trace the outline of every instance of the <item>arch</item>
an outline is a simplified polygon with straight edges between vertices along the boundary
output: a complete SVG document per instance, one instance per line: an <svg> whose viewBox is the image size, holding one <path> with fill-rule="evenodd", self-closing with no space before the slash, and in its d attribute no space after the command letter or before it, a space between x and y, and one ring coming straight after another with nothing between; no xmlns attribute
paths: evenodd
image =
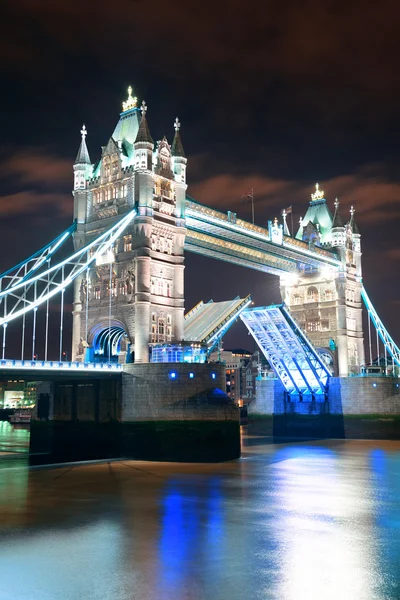
<svg viewBox="0 0 400 600"><path fill-rule="evenodd" d="M89 342L93 349L95 360L100 361L104 360L108 362L117 361L121 348L121 343L124 337L128 337L125 326L122 322L115 320L111 320L110 324L107 322L102 322L92 328L89 335Z"/></svg>

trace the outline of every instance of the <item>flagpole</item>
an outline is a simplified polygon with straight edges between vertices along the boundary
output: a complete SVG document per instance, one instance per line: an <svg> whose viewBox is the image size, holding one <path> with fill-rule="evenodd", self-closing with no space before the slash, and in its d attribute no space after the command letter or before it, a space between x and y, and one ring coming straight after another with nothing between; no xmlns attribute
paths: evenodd
<svg viewBox="0 0 400 600"><path fill-rule="evenodd" d="M254 225L254 188L252 188L251 191L252 207L252 222Z"/></svg>
<svg viewBox="0 0 400 600"><path fill-rule="evenodd" d="M291 214L291 235L293 239L294 237L293 220L293 209L292 207Z"/></svg>

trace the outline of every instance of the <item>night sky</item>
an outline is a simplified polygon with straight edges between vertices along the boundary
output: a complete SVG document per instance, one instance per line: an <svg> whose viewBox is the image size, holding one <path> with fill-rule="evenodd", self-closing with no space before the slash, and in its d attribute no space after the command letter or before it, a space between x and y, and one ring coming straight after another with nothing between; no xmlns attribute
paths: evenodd
<svg viewBox="0 0 400 600"><path fill-rule="evenodd" d="M293 205L295 223L304 215L315 184L318 180L331 207L337 195L345 219L352 203L362 236L364 283L378 311L393 336L400 343L400 321L396 313L400 304L399 247L400 209L400 106L399 35L400 5L384 0L378 3L306 1L186 2L83 2L11 0L0 24L2 86L0 188L1 270L11 266L54 237L71 223L73 206L72 190L72 165L79 147L81 123L86 123L90 156L94 163L115 127L128 85L149 105L147 115L152 137L159 140L164 133L172 143L174 118L180 116L182 140L188 157L188 194L207 205L237 212L240 217L250 219L252 209L240 197L254 187L256 223L264 225L285 207ZM277 278L186 253L186 309L201 299L222 300L251 292L257 305L279 300ZM226 337L225 347L248 342L240 325Z"/></svg>

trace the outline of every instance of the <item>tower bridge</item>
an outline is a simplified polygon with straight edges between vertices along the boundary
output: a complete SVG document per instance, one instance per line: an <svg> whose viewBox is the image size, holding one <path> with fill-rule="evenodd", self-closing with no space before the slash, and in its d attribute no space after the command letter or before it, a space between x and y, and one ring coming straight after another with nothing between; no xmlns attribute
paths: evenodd
<svg viewBox="0 0 400 600"><path fill-rule="evenodd" d="M33 361L37 351L37 311L45 311L45 348L40 350L43 357L42 369L97 370L104 364L127 373L151 362L160 346L176 348L165 356L181 356L188 363L202 362L208 351L239 315L272 365L288 393L326 394L331 375L343 377L361 374L365 361L362 301L367 306L369 361L372 362L370 324L377 330L376 344L378 356L380 346L399 368L400 351L382 323L363 286L361 239L352 208L348 223L342 221L337 199L332 213L318 184L297 232L289 232L284 213L283 222L271 218L266 228L240 219L231 211L225 213L206 206L187 195L187 161L181 137L179 119L175 119L172 145L165 136L155 143L150 132L145 101L140 107L130 88L116 127L96 162L91 161L86 141L87 131L83 124L80 145L74 165L74 205L73 224L53 241L0 277L0 325L2 329L1 369L35 369ZM184 251L192 252L278 276L284 306L253 309L246 298L228 309L204 310L203 323L196 312L197 326L184 316ZM73 286L73 332L69 368L62 362L64 295L67 286ZM48 344L50 304L56 296L61 303L59 354L51 360ZM21 357L10 357L7 353L7 326L18 319L21 324ZM59 259L58 254L73 238L74 250L67 259ZM190 339L189 322L195 332L210 332L201 339ZM204 327L211 314L220 316L211 327ZM27 315L31 315L32 329L28 331ZM204 344L205 352L190 349Z"/></svg>

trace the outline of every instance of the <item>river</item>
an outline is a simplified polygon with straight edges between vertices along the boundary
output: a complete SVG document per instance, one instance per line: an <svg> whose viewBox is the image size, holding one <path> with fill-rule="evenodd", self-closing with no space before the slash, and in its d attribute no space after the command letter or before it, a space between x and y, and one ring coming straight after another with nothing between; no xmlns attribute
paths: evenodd
<svg viewBox="0 0 400 600"><path fill-rule="evenodd" d="M0 465L0 600L390 600L400 599L400 442L380 442L336 440L280 444L271 444L271 439L243 431L243 459L221 464L183 464L139 462L127 460L62 466L57 468L28 468L26 453L9 454L24 449L23 436L7 424L0 432L0 450L4 451Z"/></svg>

